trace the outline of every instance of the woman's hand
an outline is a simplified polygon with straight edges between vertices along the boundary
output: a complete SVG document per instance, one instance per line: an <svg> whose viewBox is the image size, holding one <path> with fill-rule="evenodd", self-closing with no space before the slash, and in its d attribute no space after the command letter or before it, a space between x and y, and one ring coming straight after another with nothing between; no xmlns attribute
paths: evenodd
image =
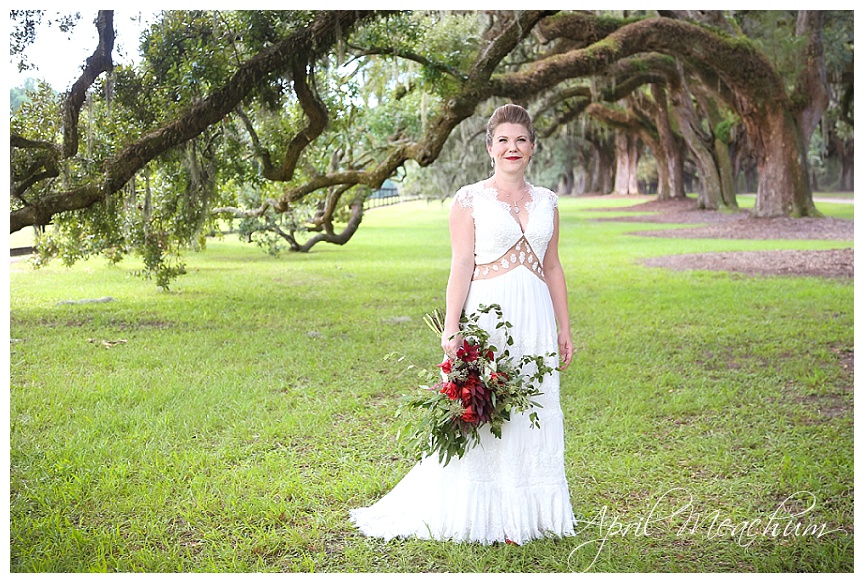
<svg viewBox="0 0 864 583"><path fill-rule="evenodd" d="M571 362L574 350L571 336L569 332L565 331L561 331L558 335L559 361L559 367L562 371L567 369Z"/></svg>
<svg viewBox="0 0 864 583"><path fill-rule="evenodd" d="M454 331L446 330L446 328L442 334L441 346L444 352L450 359L455 359L457 350L462 344L462 338L458 330Z"/></svg>

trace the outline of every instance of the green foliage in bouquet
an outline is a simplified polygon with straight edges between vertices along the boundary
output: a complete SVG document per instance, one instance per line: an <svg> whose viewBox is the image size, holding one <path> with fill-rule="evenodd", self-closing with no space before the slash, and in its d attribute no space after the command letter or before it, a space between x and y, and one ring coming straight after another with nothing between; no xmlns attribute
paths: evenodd
<svg viewBox="0 0 864 583"><path fill-rule="evenodd" d="M510 331L512 324L504 320L501 307L496 304L480 307L476 313L463 316L460 323L462 342L454 358L448 358L437 366L440 370L435 373L423 370L420 374L428 377L428 384L422 384L416 394L406 396L400 408L418 409L423 413L418 419L407 422L400 433L406 452L417 460L436 453L445 466L455 457L461 458L465 452L479 443L481 426L488 425L492 435L500 439L503 425L510 420L512 412L521 413L541 406L533 399L541 394L538 387L544 376L555 370L546 363L556 354L536 355L524 355L517 360L510 356L509 349L514 343ZM479 315L494 312L499 320L496 329L502 329L505 347L499 348L490 343L490 333L478 325ZM439 339L443 333L443 322L439 311L426 315L425 321ZM533 427L540 428L536 411L531 411L529 417ZM534 369L531 375L522 371Z"/></svg>

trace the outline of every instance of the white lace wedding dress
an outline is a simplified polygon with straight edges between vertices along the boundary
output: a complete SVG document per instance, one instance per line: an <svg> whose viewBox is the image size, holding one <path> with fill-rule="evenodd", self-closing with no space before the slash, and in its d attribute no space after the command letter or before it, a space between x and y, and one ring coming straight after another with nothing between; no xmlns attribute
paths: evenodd
<svg viewBox="0 0 864 583"><path fill-rule="evenodd" d="M519 544L545 536L573 535L574 520L564 468L563 453L564 442L562 413L559 403L559 372L544 377L538 402L539 429L531 427L527 413L515 415L503 427L501 439L493 437L486 427L481 428L481 443L444 467L435 455L419 462L390 492L373 506L350 510L351 519L365 535L387 539L401 537L490 543L509 540ZM498 200L496 191L479 183L459 189L453 203L472 210L475 227L475 273L464 308L469 314L481 305L501 304L504 318L513 324L511 355L517 359L523 354L557 353L557 329L548 288L542 278L542 261L553 231L553 217L558 198L550 190L531 186L531 199L520 211L530 217L524 234L509 205ZM494 314L483 314L479 324L491 330L497 322Z"/></svg>

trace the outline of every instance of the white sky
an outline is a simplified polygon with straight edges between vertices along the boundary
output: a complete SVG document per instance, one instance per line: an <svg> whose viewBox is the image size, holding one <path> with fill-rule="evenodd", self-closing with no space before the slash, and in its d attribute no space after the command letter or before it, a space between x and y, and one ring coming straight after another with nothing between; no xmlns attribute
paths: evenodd
<svg viewBox="0 0 864 583"><path fill-rule="evenodd" d="M27 70L19 73L17 69L17 59L12 59L9 65L11 86L21 85L27 77L46 80L56 91L66 91L80 75L81 69L87 57L93 53L98 39L94 22L97 11L81 11L81 18L70 36L60 32L56 25L48 26L47 21L56 19L56 11L47 11L43 16L43 23L37 30L36 41L25 52L30 62L37 66L37 70ZM140 21L151 16L153 12L138 10L115 10L114 25L117 34L115 42L114 59L115 63L128 63L137 57L137 50L141 28Z"/></svg>

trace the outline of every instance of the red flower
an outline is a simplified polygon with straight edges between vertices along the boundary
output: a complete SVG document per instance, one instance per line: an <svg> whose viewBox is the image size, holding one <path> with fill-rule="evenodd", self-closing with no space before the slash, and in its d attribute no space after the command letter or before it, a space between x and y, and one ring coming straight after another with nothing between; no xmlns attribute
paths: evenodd
<svg viewBox="0 0 864 583"><path fill-rule="evenodd" d="M486 357L489 361L494 361L494 353L490 348L487 352Z"/></svg>
<svg viewBox="0 0 864 583"><path fill-rule="evenodd" d="M452 370L452 362L449 358L437 366L441 368L442 372L445 374L450 374Z"/></svg>
<svg viewBox="0 0 864 583"><path fill-rule="evenodd" d="M463 340L463 346L458 349L456 356L465 362L473 362L479 357L480 351L478 346L470 344L467 340Z"/></svg>
<svg viewBox="0 0 864 583"><path fill-rule="evenodd" d="M462 416L462 420L468 423L473 423L477 420L477 416L474 411L472 406L470 404L466 409Z"/></svg>
<svg viewBox="0 0 864 583"><path fill-rule="evenodd" d="M446 382L440 392L444 394L453 401L458 397L458 392L459 386L452 382Z"/></svg>

